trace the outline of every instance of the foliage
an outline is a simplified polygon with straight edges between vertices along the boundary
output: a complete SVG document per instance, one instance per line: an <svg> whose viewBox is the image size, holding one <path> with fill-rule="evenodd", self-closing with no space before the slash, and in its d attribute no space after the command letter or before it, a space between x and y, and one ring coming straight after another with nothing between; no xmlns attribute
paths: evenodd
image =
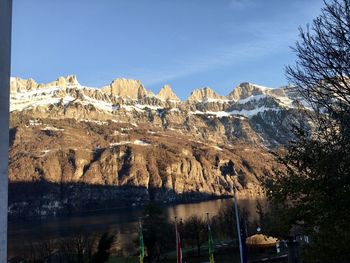
<svg viewBox="0 0 350 263"><path fill-rule="evenodd" d="M115 239L115 235L106 233L100 236L96 234L88 234L85 230L79 229L69 237L61 238L56 238L49 236L46 233L40 242L32 242L28 245L25 245L25 250L24 254L25 262L32 263L50 262L77 263L84 263L107 262L110 254L110 250Z"/></svg>
<svg viewBox="0 0 350 263"><path fill-rule="evenodd" d="M197 216L192 216L185 221L184 222L182 228L182 236L185 241L186 245L188 245L192 247L196 246L197 250L197 255L200 256L201 250L201 245L203 245L208 239L207 224L201 217Z"/></svg>
<svg viewBox="0 0 350 263"><path fill-rule="evenodd" d="M222 238L229 238L233 240L237 238L237 231L236 226L235 213L233 203L229 205L222 206L216 216L212 219L213 231Z"/></svg>
<svg viewBox="0 0 350 263"><path fill-rule="evenodd" d="M100 263L107 262L107 261L109 258L110 254L110 250L114 241L115 236L107 233L106 233L102 235L99 241L98 248L96 252L93 256L91 262L92 263Z"/></svg>
<svg viewBox="0 0 350 263"><path fill-rule="evenodd" d="M294 49L297 56L296 65L287 67L287 74L291 82L295 84L299 94L314 109L308 116L315 126L311 132L306 132L303 126L296 127L297 139L290 144L287 154L279 159L286 166L286 172L280 174L275 178L266 182L270 199L276 204L284 204L283 208L279 207L277 215L282 222L289 227L298 225L311 236L311 244L307 250L308 258L312 261L320 260L329 262L350 260L350 252L348 248L350 243L350 175L350 10L350 2L345 0L326 1L321 15L314 19L312 26L305 29L300 29L300 38Z"/></svg>
<svg viewBox="0 0 350 263"><path fill-rule="evenodd" d="M166 222L165 218L164 218L162 209L158 205L151 203L144 208L143 227L143 234L144 242L147 252L147 256L148 262L155 262L160 260L161 253L171 248L173 251L175 244L175 234L173 226Z"/></svg>

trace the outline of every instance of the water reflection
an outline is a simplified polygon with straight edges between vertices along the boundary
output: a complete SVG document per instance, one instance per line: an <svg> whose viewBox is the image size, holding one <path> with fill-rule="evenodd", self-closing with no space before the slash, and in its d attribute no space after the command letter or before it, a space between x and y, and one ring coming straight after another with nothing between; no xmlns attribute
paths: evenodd
<svg viewBox="0 0 350 263"><path fill-rule="evenodd" d="M175 216L184 220L185 220L194 215L199 216L204 218L208 212L211 217L218 213L218 212L222 206L227 205L230 203L230 199L224 199L222 200L216 200L212 201L204 202L189 204L181 204L174 206L169 207L165 210L165 214L166 218L170 221L174 220Z"/></svg>
<svg viewBox="0 0 350 263"><path fill-rule="evenodd" d="M42 237L61 238L68 237L80 231L84 231L88 233L95 233L112 232L117 234L118 246L125 248L133 246L134 241L137 237L138 225L138 219L142 216L143 208L140 207L136 208L127 208L100 213L89 214L64 218L54 218L28 222L9 222L8 230L9 250L9 255L15 255L23 244L23 241L32 242L39 241ZM194 215L205 217L207 212L211 217L217 214L222 207L228 205L233 205L233 199L222 199L220 200L215 200L189 204L182 204L163 207L164 215L168 221L173 221L175 216L184 220ZM249 220L252 221L257 217L256 208L257 200L238 200L239 208L248 211L250 217Z"/></svg>

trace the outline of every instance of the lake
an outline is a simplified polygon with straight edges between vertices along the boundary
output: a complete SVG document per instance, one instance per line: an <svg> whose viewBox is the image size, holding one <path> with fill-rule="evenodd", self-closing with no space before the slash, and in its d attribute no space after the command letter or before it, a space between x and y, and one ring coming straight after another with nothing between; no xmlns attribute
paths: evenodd
<svg viewBox="0 0 350 263"><path fill-rule="evenodd" d="M8 249L10 257L21 254L24 245L29 245L30 242L36 242L46 237L55 238L61 238L68 237L78 231L83 231L87 233L96 233L113 232L117 234L117 240L118 246L125 248L133 246L133 241L137 236L139 216L141 218L143 211L143 207L128 207L108 211L89 213L67 217L61 217L41 219L29 221L9 221L8 226ZM228 205L233 205L233 199L219 199L217 200L205 201L197 203L192 203L171 205L163 207L164 215L168 221L173 221L175 216L179 219L185 220L194 215L206 217L206 212L211 217L217 214L221 207ZM239 207L248 211L251 217L250 221L256 217L256 206L257 200L243 199L238 201Z"/></svg>

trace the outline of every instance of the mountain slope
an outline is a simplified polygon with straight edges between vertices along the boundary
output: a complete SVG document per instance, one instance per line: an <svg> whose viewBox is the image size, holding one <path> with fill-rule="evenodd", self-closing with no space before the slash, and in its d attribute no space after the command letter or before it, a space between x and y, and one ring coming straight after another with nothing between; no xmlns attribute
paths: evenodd
<svg viewBox="0 0 350 263"><path fill-rule="evenodd" d="M10 214L15 215L64 213L133 202L138 203L151 199L167 202L191 200L232 195L234 185L238 187L241 196L254 197L262 195L261 181L267 176L273 176L273 171L280 168L270 151L287 143L292 137L289 126L297 121L299 113L298 107L303 107L290 87L271 89L251 84L241 84L226 97L216 94L213 90L205 89L192 93L192 99L181 102L167 85L156 96L146 90L140 81L126 80L115 80L108 86L97 89L80 85L75 76L69 76L47 84L37 84L34 80L11 79L11 139L9 172L10 190Z"/></svg>

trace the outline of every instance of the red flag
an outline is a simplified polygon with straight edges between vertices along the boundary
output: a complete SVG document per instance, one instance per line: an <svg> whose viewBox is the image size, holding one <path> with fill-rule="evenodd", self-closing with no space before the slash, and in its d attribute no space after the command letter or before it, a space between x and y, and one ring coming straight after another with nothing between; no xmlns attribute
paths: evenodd
<svg viewBox="0 0 350 263"><path fill-rule="evenodd" d="M182 263L182 255L181 244L181 240L180 235L178 231L177 224L176 220L175 219L175 224L176 236L176 240L177 256L177 263Z"/></svg>

